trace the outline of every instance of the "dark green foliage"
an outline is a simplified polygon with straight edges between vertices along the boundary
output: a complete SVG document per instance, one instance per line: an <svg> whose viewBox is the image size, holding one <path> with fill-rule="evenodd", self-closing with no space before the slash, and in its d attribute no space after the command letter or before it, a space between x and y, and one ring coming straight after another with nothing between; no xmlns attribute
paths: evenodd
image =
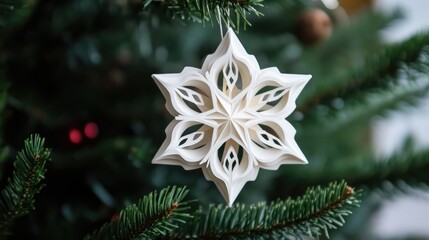
<svg viewBox="0 0 429 240"><path fill-rule="evenodd" d="M183 223L192 217L191 214L184 212L189 209L188 202L183 201L188 191L187 189L173 186L162 189L159 193L155 191L143 197L139 202L124 209L119 213L117 218L113 219L110 223L106 223L102 227L91 234L85 237L85 239L99 239L103 240L114 239L139 239L154 238L166 235L174 229L177 229L179 224Z"/></svg>
<svg viewBox="0 0 429 240"><path fill-rule="evenodd" d="M330 135L334 135L354 125L369 119L374 116L382 116L389 111L402 108L406 104L411 106L416 104L416 102L425 96L429 90L429 82L425 79L421 79L421 81L413 81L406 84L400 84L391 86L371 92L371 93L366 92L359 98L354 99L353 102L344 107L332 110L332 116L326 119L325 118L326 129ZM411 66L406 65L409 71L416 71L411 64Z"/></svg>
<svg viewBox="0 0 429 240"><path fill-rule="evenodd" d="M344 217L351 214L350 208L358 206L359 201L356 197L360 194L356 192L343 181L339 183L330 183L328 187L323 188L319 187L307 189L304 195L295 199L289 198L285 200L277 200L268 205L264 202L247 206L243 204L237 204L233 207L229 207L224 205L211 205L207 208L201 208L197 213L202 216L191 224L184 225L179 231L174 231L172 238L175 239L278 239L282 237L292 238L302 236L318 236L323 235L328 236L328 230L336 228L344 224Z"/></svg>
<svg viewBox="0 0 429 240"><path fill-rule="evenodd" d="M0 29L4 28L5 25L12 19L14 14L17 10L19 8L23 5L24 0L0 0Z"/></svg>
<svg viewBox="0 0 429 240"><path fill-rule="evenodd" d="M359 160L347 159L333 167L317 168L310 166L306 169L299 169L296 174L287 178L288 181L298 182L309 185L321 183L326 183L334 180L337 178L344 178L349 183L354 186L363 187L378 188L387 181L393 183L404 181L410 185L417 185L421 183L429 183L429 176L426 171L429 167L429 151L425 150L417 151L410 148L399 152L391 157L383 159L376 159L372 158ZM294 190L303 187L295 186Z"/></svg>
<svg viewBox="0 0 429 240"><path fill-rule="evenodd" d="M7 93L7 89L9 85L5 80L3 74L1 74L0 77L0 114L2 114L4 110L5 104L6 106ZM1 122L4 119L0 119Z"/></svg>
<svg viewBox="0 0 429 240"><path fill-rule="evenodd" d="M372 164L368 164L367 166L360 166L360 169L355 168L355 171L359 171L361 172L360 176L355 179L351 179L354 184L365 185L373 187L378 187L381 182L386 181L394 182L405 181L412 185L420 183L429 183L429 176L427 173L427 169L429 169L429 150L416 151L411 149L408 149L401 151L389 158L376 161Z"/></svg>
<svg viewBox="0 0 429 240"><path fill-rule="evenodd" d="M211 205L207 207L201 207L195 212L191 213L188 203L183 200L188 191L184 188L169 187L161 190L159 194L155 191L144 197L136 204L130 206L120 212L116 218L85 238L86 239L135 239L158 238L163 237L167 239L275 239L281 237L314 236L328 235L328 231L344 224L344 217L351 214L350 208L358 206L359 202L358 198L359 192L356 192L343 181L339 183L332 182L326 187L309 188L304 195L295 199L277 200L268 205L264 202L247 206L243 204L237 204L231 208L225 205Z"/></svg>
<svg viewBox="0 0 429 240"><path fill-rule="evenodd" d="M24 141L24 149L19 152L14 163L14 170L11 178L9 178L6 185L1 192L0 203L0 237L6 237L9 233L8 229L13 221L22 216L27 214L34 209L35 195L40 192L44 185L41 184L46 172L46 164L50 159L50 150L44 147L44 139L37 134Z"/></svg>
<svg viewBox="0 0 429 240"><path fill-rule="evenodd" d="M4 109L6 105L7 95L7 90L9 83L8 85L6 81L4 81L3 76L0 76L0 116L4 116L5 113ZM7 148L2 144L4 144L3 137L3 123L4 119L0 117L0 180L2 176L2 168L3 164L6 159L7 155Z"/></svg>
<svg viewBox="0 0 429 240"><path fill-rule="evenodd" d="M331 39L311 49L304 49L303 55L292 63L297 72L302 72L311 71L313 78L300 96L299 100L300 104L299 108L304 111L308 112L310 106L321 104L330 104L329 100L322 102L319 98L322 93L335 95L336 91L342 87L352 83L351 74L357 74L358 80L360 75L365 73L361 70L367 59L383 51L386 47L379 34L367 34L370 32L376 32L386 28L394 21L398 21L404 16L398 11L388 13L370 12L354 17L353 21L349 22L335 28ZM356 36L365 35L365 38L357 38Z"/></svg>
<svg viewBox="0 0 429 240"><path fill-rule="evenodd" d="M0 180L3 175L2 171L3 169L3 165L7 158L8 152L8 148L0 146Z"/></svg>
<svg viewBox="0 0 429 240"><path fill-rule="evenodd" d="M26 0L0 0L0 43L7 37L7 33L17 25L23 22L30 13L32 6L34 2Z"/></svg>
<svg viewBox="0 0 429 240"><path fill-rule="evenodd" d="M212 18L216 18L218 22L222 22L234 28L240 28L242 22L244 28L247 25L251 25L247 18L250 13L258 16L262 14L255 8L262 7L263 0L144 0L145 9L153 6L153 5L164 8L164 11L169 11L172 15L180 18L203 23L207 21L213 21Z"/></svg>
<svg viewBox="0 0 429 240"><path fill-rule="evenodd" d="M360 66L333 80L337 84L333 85L321 85L317 95L313 96L312 100L305 103L302 108L310 107L310 105L325 104L329 105L332 100L336 98L351 99L363 91L378 88L383 88L388 86L388 84L395 83L405 75L408 80L414 80L412 76L413 72L403 65L413 68L420 72L427 72L429 65L427 58L429 51L429 32L418 34L402 42L388 47L379 53L373 55L367 59Z"/></svg>
<svg viewBox="0 0 429 240"><path fill-rule="evenodd" d="M342 89L343 94L347 92L348 97L352 93L359 91L363 91L371 88L380 87L385 87L390 82L400 80L401 75L399 74L403 64L411 65L416 64L420 64L426 66L426 72L429 63L427 59L429 52L429 32L414 35L407 40L389 47L382 52L369 58L362 67L350 73L353 84L348 85L346 89ZM336 95L339 97L343 97L345 95ZM390 81L388 77L392 77Z"/></svg>

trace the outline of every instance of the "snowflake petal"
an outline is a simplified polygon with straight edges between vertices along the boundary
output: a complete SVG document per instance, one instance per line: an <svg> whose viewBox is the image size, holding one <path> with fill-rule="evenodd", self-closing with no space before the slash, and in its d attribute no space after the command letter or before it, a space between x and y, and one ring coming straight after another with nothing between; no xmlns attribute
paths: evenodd
<svg viewBox="0 0 429 240"><path fill-rule="evenodd" d="M152 161L154 163L172 165L181 165L187 170L199 168L201 163L205 160L211 149L212 142L214 131L213 127L208 125L207 123L203 123L196 121L181 121L173 120L166 129L166 139Z"/></svg>
<svg viewBox="0 0 429 240"><path fill-rule="evenodd" d="M277 68L262 69L253 88L247 96L246 102L247 108L252 109L256 115L263 116L279 116L280 113L285 118L291 114L296 107L295 101L302 90L311 77L311 75L281 74Z"/></svg>
<svg viewBox="0 0 429 240"><path fill-rule="evenodd" d="M230 139L222 144L215 154L211 155L208 168L203 168L203 172L207 180L213 181L221 191L221 193L229 205L232 205L239 193L244 186L246 182L255 180L257 176L259 169L254 166L255 161L252 155L249 154L244 147L243 147L234 140Z"/></svg>
<svg viewBox="0 0 429 240"><path fill-rule="evenodd" d="M264 120L253 122L253 126L249 126L248 134L251 141L250 146L251 153L255 158L260 166L265 169L276 170L282 164L306 164L307 161L303 153L302 153L294 139L294 136L296 132L290 123L283 119L277 119L277 121L264 121Z"/></svg>
<svg viewBox="0 0 429 240"><path fill-rule="evenodd" d="M208 84L204 76L200 73L200 69L188 67L178 74L156 74L152 75L164 96L167 100L166 105L167 110L173 115L194 116L207 111L213 109L213 102L214 94Z"/></svg>

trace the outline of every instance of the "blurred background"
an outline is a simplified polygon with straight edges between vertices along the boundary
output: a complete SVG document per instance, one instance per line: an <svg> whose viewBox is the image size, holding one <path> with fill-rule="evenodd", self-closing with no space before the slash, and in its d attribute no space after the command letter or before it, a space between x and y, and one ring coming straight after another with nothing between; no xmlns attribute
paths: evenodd
<svg viewBox="0 0 429 240"><path fill-rule="evenodd" d="M374 119L372 129L372 139L374 147L374 155L381 157L392 156L396 151L400 151L401 147L408 138L412 138L416 148L424 149L429 147L429 95L419 101L418 105L399 111L395 111L388 114L387 117ZM413 235L420 235L422 239L429 239L429 230L427 227L427 217L429 213L429 191L421 191L416 195L399 197L392 201L385 203L376 215L374 219L374 232L379 236L384 236L392 238ZM397 23L382 32L383 40L387 42L399 42L417 33L429 29L429 18L424 9L429 8L429 2L421 0L409 2L399 1L376 0L375 3L375 8L385 12L395 8L402 10L405 16L403 20Z"/></svg>
<svg viewBox="0 0 429 240"><path fill-rule="evenodd" d="M142 1L128 0L26 0L21 10L1 9L12 12L7 21L1 22L1 54L0 99L4 98L4 108L0 107L1 145L7 149L8 155L0 165L2 187L10 174L14 157L30 133L41 133L54 153L46 177L46 186L37 198L35 211L14 225L14 239L78 239L112 218L121 209L151 191L170 185L188 185L190 190L189 199L197 199L204 204L224 202L213 183L206 181L200 171L185 172L181 167L152 165L151 160L165 138L165 128L172 118L165 109L165 101L150 75L156 73L178 73L186 66L200 67L206 55L214 52L221 39L217 21L202 24L182 19L160 4L144 10ZM312 74L312 78L298 99L297 109L288 119L297 130L296 140L310 163L304 166L283 166L277 171L261 171L256 181L247 184L235 202L252 203L300 195L309 186L322 185L334 180L346 179L351 186L364 190L362 206L347 218L346 227L331 232L331 239L429 239L429 197L427 184L429 180L429 96L429 35L426 31L429 27L429 2L422 0L407 1L391 0L267 0L260 10L265 16L248 16L251 26L239 31L238 37L248 52L257 58L261 68L276 66L283 73Z"/></svg>

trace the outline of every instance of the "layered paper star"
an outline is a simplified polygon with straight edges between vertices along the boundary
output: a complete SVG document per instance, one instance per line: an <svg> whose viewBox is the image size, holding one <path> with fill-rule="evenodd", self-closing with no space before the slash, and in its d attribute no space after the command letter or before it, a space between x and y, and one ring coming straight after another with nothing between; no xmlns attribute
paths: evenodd
<svg viewBox="0 0 429 240"><path fill-rule="evenodd" d="M166 139L155 156L152 162L156 164L181 165L186 171L201 168L206 179L214 182L229 205L233 203L246 182L255 180L260 168L275 170L282 164L306 164L307 160L294 140L295 130L286 118L296 107L295 100L312 75L281 74L276 67L261 69L255 57L247 53L232 29L229 29L216 51L207 57L201 69L186 66L181 73L173 74L157 74L152 75L167 101L166 108L175 118L166 129Z"/></svg>

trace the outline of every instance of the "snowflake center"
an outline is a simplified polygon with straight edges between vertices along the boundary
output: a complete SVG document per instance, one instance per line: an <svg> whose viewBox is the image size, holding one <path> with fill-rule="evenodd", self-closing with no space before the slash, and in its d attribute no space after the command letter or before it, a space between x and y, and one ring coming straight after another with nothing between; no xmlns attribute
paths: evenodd
<svg viewBox="0 0 429 240"><path fill-rule="evenodd" d="M220 124L227 124L234 125L238 124L242 126L251 119L257 118L256 116L246 111L245 105L242 101L232 102L232 103L228 100L218 96L219 107L213 115L207 117L216 121Z"/></svg>

